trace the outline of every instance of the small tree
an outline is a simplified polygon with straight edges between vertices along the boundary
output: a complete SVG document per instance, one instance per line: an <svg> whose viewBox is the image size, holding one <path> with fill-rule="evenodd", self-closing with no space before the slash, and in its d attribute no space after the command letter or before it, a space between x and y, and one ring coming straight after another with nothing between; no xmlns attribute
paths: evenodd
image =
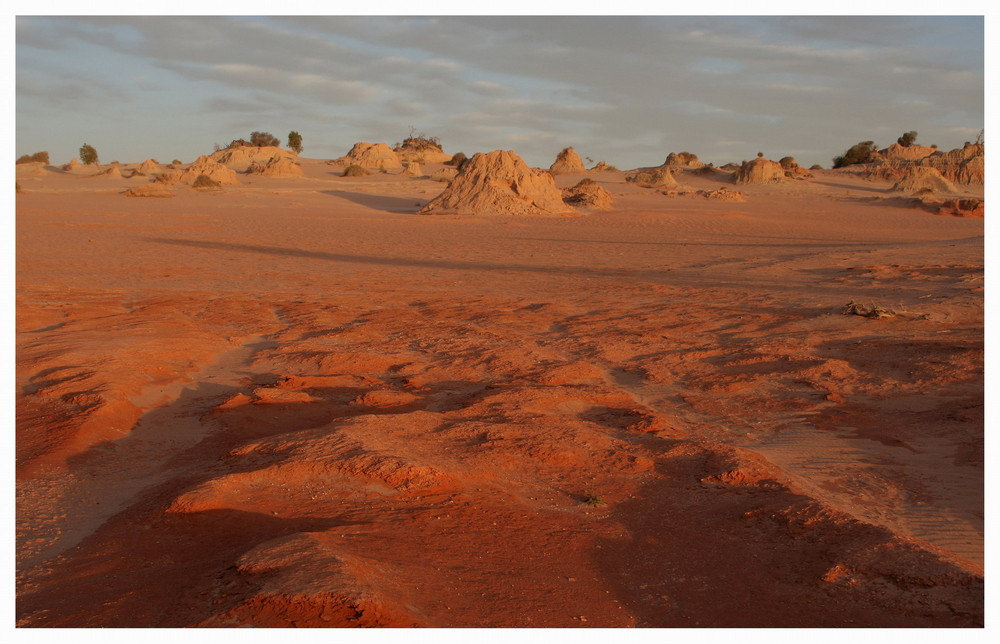
<svg viewBox="0 0 1000 644"><path fill-rule="evenodd" d="M269 133L263 132L252 132L250 140L251 145L259 147L266 147L271 146L276 147L280 146L280 141L275 137Z"/></svg>
<svg viewBox="0 0 1000 644"><path fill-rule="evenodd" d="M300 134L296 131L291 131L288 135L288 142L287 147L292 150L300 155L303 149L302 142L302 138Z"/></svg>
<svg viewBox="0 0 1000 644"><path fill-rule="evenodd" d="M902 146L908 147L915 143L918 135L917 131L910 131L905 133L897 139L897 143Z"/></svg>
<svg viewBox="0 0 1000 644"><path fill-rule="evenodd" d="M843 155L833 158L833 168L841 168L849 165L869 163L873 160L876 147L874 141L863 141L849 148Z"/></svg>
<svg viewBox="0 0 1000 644"><path fill-rule="evenodd" d="M975 143L977 145L983 145L984 143L984 129L982 129L976 138Z"/></svg>
<svg viewBox="0 0 1000 644"><path fill-rule="evenodd" d="M79 154L80 160L84 165L97 164L98 162L98 154L95 148L85 143L80 149Z"/></svg>

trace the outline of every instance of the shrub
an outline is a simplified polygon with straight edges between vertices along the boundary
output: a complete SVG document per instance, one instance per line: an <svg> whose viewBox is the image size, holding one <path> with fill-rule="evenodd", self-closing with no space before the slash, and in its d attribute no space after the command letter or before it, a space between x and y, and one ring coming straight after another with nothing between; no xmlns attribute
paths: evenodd
<svg viewBox="0 0 1000 644"><path fill-rule="evenodd" d="M897 139L897 143L902 146L907 147L911 146L916 141L918 134L916 131L910 131L905 133Z"/></svg>
<svg viewBox="0 0 1000 644"><path fill-rule="evenodd" d="M443 151L438 137L428 137L425 133L415 134L415 128L410 126L410 135L400 144L398 144L392 149L397 150L404 148L414 150L433 150L439 152Z"/></svg>
<svg viewBox="0 0 1000 644"><path fill-rule="evenodd" d="M874 141L863 141L849 148L843 155L833 158L833 168L841 168L851 165L869 163L873 160L876 147Z"/></svg>
<svg viewBox="0 0 1000 644"><path fill-rule="evenodd" d="M24 155L16 160L16 164L31 163L40 162L49 165L49 154L47 151L43 151L30 155Z"/></svg>
<svg viewBox="0 0 1000 644"><path fill-rule="evenodd" d="M81 162L86 165L94 164L98 163L98 154L95 148L85 143L80 149L79 156Z"/></svg>
<svg viewBox="0 0 1000 644"><path fill-rule="evenodd" d="M195 180L192 185L193 188L200 189L214 189L221 188L221 184L204 174L200 174Z"/></svg>
<svg viewBox="0 0 1000 644"><path fill-rule="evenodd" d="M248 141L244 139L237 139L232 141L231 141L227 148L228 149L240 147L252 147L252 144Z"/></svg>
<svg viewBox="0 0 1000 644"><path fill-rule="evenodd" d="M269 133L263 132L256 132L251 133L250 144L257 147L266 147L271 146L276 147L280 146L280 140Z"/></svg>
<svg viewBox="0 0 1000 644"><path fill-rule="evenodd" d="M819 164L814 164L808 169L813 170L821 170L823 169L821 165Z"/></svg>
<svg viewBox="0 0 1000 644"><path fill-rule="evenodd" d="M458 152L448 161L444 164L451 166L461 169L464 164L468 161L468 157L462 152Z"/></svg>
<svg viewBox="0 0 1000 644"><path fill-rule="evenodd" d="M367 176L371 174L370 171L363 167L355 164L352 164L345 169L342 176L347 177Z"/></svg>
<svg viewBox="0 0 1000 644"><path fill-rule="evenodd" d="M288 142L287 147L292 150L300 155L303 149L302 142L302 138L300 134L296 131L291 131L288 135Z"/></svg>

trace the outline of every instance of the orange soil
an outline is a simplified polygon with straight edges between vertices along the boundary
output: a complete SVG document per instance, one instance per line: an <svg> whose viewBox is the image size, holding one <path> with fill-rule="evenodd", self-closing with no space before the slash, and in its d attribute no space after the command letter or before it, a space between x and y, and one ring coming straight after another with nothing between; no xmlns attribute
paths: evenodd
<svg viewBox="0 0 1000 644"><path fill-rule="evenodd" d="M19 167L17 207L17 617L20 626L975 626L983 622L983 220L935 215L889 193L890 185L819 170L814 180L741 187L746 203L662 194L627 183L622 172L558 175L560 189L589 176L614 195L615 208L568 219L415 215L445 184L388 173L349 179L321 161L303 159L304 178L239 177L243 184L212 193L176 186L174 199L124 198L117 193L143 181ZM895 316L876 319L841 313L849 300L893 310ZM681 172L677 180L691 190L719 189L720 178Z"/></svg>

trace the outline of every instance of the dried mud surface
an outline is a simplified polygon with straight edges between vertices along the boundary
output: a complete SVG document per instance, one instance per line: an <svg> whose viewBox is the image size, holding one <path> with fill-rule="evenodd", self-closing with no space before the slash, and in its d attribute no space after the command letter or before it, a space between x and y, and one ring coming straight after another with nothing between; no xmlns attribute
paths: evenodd
<svg viewBox="0 0 1000 644"><path fill-rule="evenodd" d="M174 199L129 199L118 194L139 181L49 170L19 177L17 212L17 617L20 627L338 626L453 627L979 626L983 621L983 221L939 216L891 197L891 186L818 170L815 180L742 188L745 204L666 196L625 182L623 172L558 175L560 189L589 176L614 195L615 208L566 219L415 215L445 184L387 174L345 179L321 161L303 160L304 178L239 177L243 184L208 193L177 187ZM683 173L677 180L691 189L716 190L723 179ZM888 318L842 314L849 300L890 310Z"/></svg>

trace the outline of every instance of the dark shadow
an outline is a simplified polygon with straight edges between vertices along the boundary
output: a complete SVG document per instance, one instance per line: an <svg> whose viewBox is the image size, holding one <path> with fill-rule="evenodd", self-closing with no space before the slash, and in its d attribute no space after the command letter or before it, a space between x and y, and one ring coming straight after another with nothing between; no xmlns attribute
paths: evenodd
<svg viewBox="0 0 1000 644"><path fill-rule="evenodd" d="M888 194L892 192L890 188L871 186L859 186L854 184L844 183L839 183L834 181L814 179L809 182L819 185L825 186L831 188L852 191L858 191L871 192L881 194Z"/></svg>
<svg viewBox="0 0 1000 644"><path fill-rule="evenodd" d="M352 192L341 190L325 190L321 193L342 198L375 210L380 210L398 214L414 214L427 202L416 198L405 198L365 193Z"/></svg>
<svg viewBox="0 0 1000 644"><path fill-rule="evenodd" d="M712 478L725 470L719 455L698 451L691 454L664 458L656 467L657 475L634 496L609 507L610 521L623 527L629 538L598 538L593 554L595 567L622 605L638 618L637 627L797 627L844 627L978 626L983 616L939 611L936 615L915 602L910 606L886 604L894 600L872 601L871 591L833 593L824 578L833 566L860 551L878 552L883 547L896 558L887 560L886 568L941 570L941 578L955 579L946 585L982 611L982 580L931 554L898 547L898 536L883 528L856 521L846 521L818 506L813 499L764 480L742 484L713 483ZM935 584L908 591L933 600Z"/></svg>
<svg viewBox="0 0 1000 644"><path fill-rule="evenodd" d="M30 587L19 584L18 619L38 619L33 625L51 627L191 627L254 596L269 574L240 572L234 563L259 544L297 533L322 532L338 526L360 525L386 519L394 510L348 500L330 502L320 510L284 505L293 516L278 516L268 511L266 499L260 512L223 507L189 510L173 507L174 501L189 491L223 477L265 469L286 458L281 449L241 456L232 452L254 441L314 430L329 434L332 422L358 415L408 413L425 407L425 398L404 406L380 408L354 401L371 388L337 387L294 388L315 398L309 402L267 402L221 405L237 394L249 396L262 384L272 391L283 391L280 376L249 373L240 386L202 381L187 387L172 403L149 410L128 433L116 440L104 441L66 460L68 469L81 478L126 472L110 495L90 498L80 521L92 520L96 527L57 558L45 554L47 570L33 575ZM267 494L284 494L273 483L262 483L259 490ZM186 446L169 447L173 441L184 441ZM448 387L469 383L441 383Z"/></svg>
<svg viewBox="0 0 1000 644"><path fill-rule="evenodd" d="M884 246L890 244L884 243L857 241L850 242L816 239L809 240L818 243L805 243L801 241L792 241L781 243L763 243L759 242L735 243L700 242L666 242L654 241L604 240L537 238L529 238L511 237L506 239L525 241L536 241L558 243L598 244L672 246L691 246L753 248L773 247L778 248L792 247L799 248L836 248L866 246ZM776 237L767 237L743 235L737 235L741 238L754 239L783 239ZM716 236L737 236L731 235L716 234Z"/></svg>
<svg viewBox="0 0 1000 644"><path fill-rule="evenodd" d="M460 261L408 258L397 258L346 254L281 247L166 238L146 238L149 242L224 251L248 252L276 256L293 257L359 264L368 264L381 266L433 268L486 271L505 271L510 270L546 273L621 276L636 272L630 269L610 270L595 269L584 267L558 267L516 264L507 264L467 262Z"/></svg>
<svg viewBox="0 0 1000 644"><path fill-rule="evenodd" d="M322 531L356 522L335 518L282 518L262 513L222 509L190 513L147 512L138 524L117 516L74 549L73 556L57 566L58 578L42 582L17 599L17 618L21 619L45 612L45 627L192 627L216 614L235 607L256 593L270 575L240 573L233 564L257 545L291 534ZM135 529L134 538L121 538Z"/></svg>
<svg viewBox="0 0 1000 644"><path fill-rule="evenodd" d="M254 253L264 255L328 261L349 264L396 267L404 268L408 267L498 273L516 271L520 272L562 276L622 279L639 279L658 282L665 281L675 285L704 285L703 276L698 272L703 266L669 266L662 268L598 268L587 266L535 265L520 263L501 263L403 257L391 257L338 253L283 247L171 238L145 238L149 242L219 251ZM942 244L953 244L963 241L982 241L981 236L963 239L951 239L929 242L925 240L908 242L891 241L870 243L854 242L819 244L812 248L804 248L806 255L816 250L885 248ZM740 285L743 281L736 276L729 277L715 276L717 286ZM779 281L759 286L777 290L797 290L795 286ZM753 249L753 245L698 242L697 245ZM543 240L548 242L573 243L602 243L589 240ZM685 242L655 242L661 246L683 247ZM803 245L791 243L775 245L791 248ZM739 262L742 258L732 258L729 262Z"/></svg>

